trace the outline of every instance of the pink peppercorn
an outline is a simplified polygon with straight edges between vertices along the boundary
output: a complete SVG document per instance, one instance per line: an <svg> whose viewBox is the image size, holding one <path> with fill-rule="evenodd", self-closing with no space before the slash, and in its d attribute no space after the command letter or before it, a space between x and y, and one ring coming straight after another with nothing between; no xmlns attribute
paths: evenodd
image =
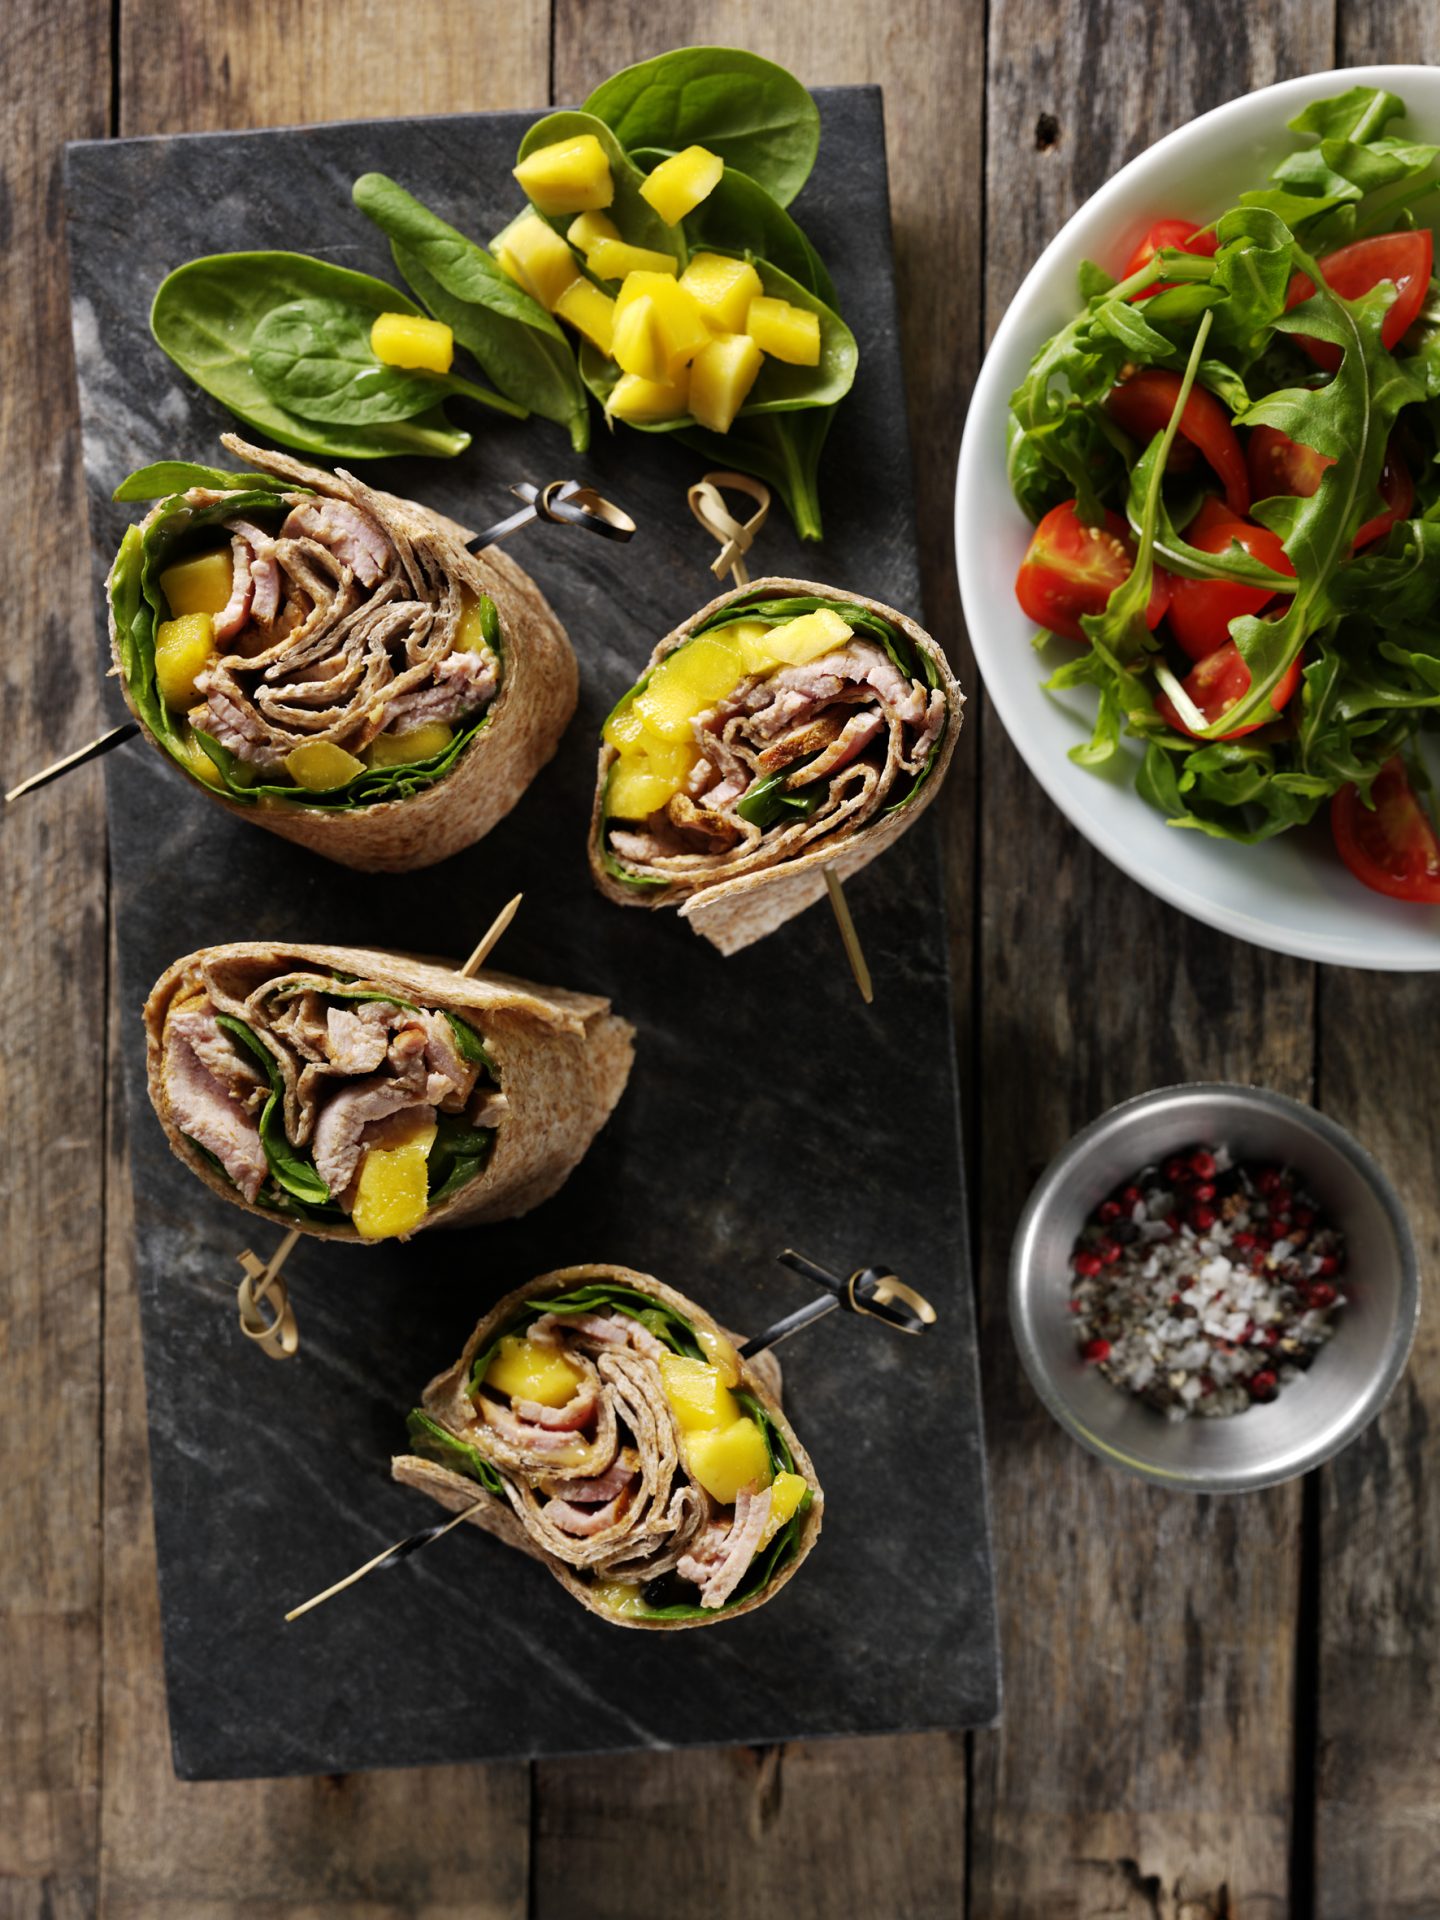
<svg viewBox="0 0 1440 1920"><path fill-rule="evenodd" d="M1073 1265L1076 1272L1083 1277L1094 1277L1101 1272L1103 1263L1099 1256L1091 1252L1084 1251L1074 1254Z"/></svg>
<svg viewBox="0 0 1440 1920"><path fill-rule="evenodd" d="M1088 1363L1097 1363L1107 1359L1111 1351L1111 1343L1101 1338L1095 1338L1087 1342L1082 1350L1082 1357Z"/></svg>

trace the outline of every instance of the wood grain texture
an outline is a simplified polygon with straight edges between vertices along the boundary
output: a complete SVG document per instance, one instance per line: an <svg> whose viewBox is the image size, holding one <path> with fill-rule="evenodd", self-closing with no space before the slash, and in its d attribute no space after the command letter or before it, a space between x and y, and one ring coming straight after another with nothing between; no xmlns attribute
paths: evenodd
<svg viewBox="0 0 1440 1920"><path fill-rule="evenodd" d="M105 842L100 770L93 766L4 810L0 822L0 939L6 994L0 1037L0 1103L9 1118L0 1208L6 1275L0 1319L0 1518L0 1908L7 1920L79 1920L93 1905L97 1837L101 1571L97 1474L101 1405L99 1280L103 1162L95 1146L104 1106L80 1047L47 1048L44 1034L102 1031L105 975ZM19 0L0 15L0 327L10 371L0 379L0 464L18 481L6 506L6 544L24 562L8 572L8 645L0 662L0 708L6 719L0 786L6 788L99 732L83 485L73 383L63 231L60 141L107 131L109 8L97 3L66 10Z"/></svg>
<svg viewBox="0 0 1440 1920"><path fill-rule="evenodd" d="M1024 1380L1008 1330L1005 1301L1010 1234L1031 1183L1076 1127L1128 1094L1176 1080L1233 1077L1307 1095L1311 1079L1312 971L1207 932L1131 884L1067 827L988 713L982 727L980 1078L988 1093L980 1144L982 1341L1006 1691L1003 1727L976 1737L971 1901L975 1914L1046 1920L1099 1913L1157 1920L1274 1915L1288 1910L1292 1778L1291 1727L1301 1510L1297 1487L1236 1501L1169 1495L1133 1482L1080 1453L1051 1422ZM1326 9L1305 5L1072 5L1060 16L1041 0L997 0L991 10L988 103L986 313L992 329L1037 253L1081 201L1159 134L1239 91L1329 61L1331 22Z"/></svg>
<svg viewBox="0 0 1440 1920"><path fill-rule="evenodd" d="M752 1753L701 1753L549 1764L537 1768L536 1915L545 1920L572 1912L577 1887L586 1889L586 1914L629 1916L665 1910L682 1888L759 1916L875 1912L913 1917L959 1913L964 1901L965 1756L963 1740L927 1736L795 1746ZM973 185L981 169L985 9L979 0L912 0L900 18L854 0L842 5L780 8L738 0L613 4L560 0L555 15L555 98L575 102L622 65L692 42L744 46L783 63L813 86L868 82L883 85L900 312L916 483L926 624L945 649L967 693L975 686L954 580L951 505L961 424L979 359L980 202ZM937 807L946 856L957 1030L963 1072L970 1054L975 749L965 741Z"/></svg>

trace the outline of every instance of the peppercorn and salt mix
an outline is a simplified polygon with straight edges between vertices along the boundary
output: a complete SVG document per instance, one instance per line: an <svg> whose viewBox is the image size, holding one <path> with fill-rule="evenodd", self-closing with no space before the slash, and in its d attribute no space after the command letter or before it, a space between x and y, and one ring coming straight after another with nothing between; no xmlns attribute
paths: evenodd
<svg viewBox="0 0 1440 1920"><path fill-rule="evenodd" d="M1189 1149L1141 1170L1097 1207L1074 1244L1070 1308L1082 1356L1110 1381L1177 1420L1193 1415L1228 1416L1273 1398L1306 1368L1331 1335L1345 1298L1339 1287L1344 1265L1344 1241L1293 1172L1270 1165L1232 1162L1225 1147Z"/></svg>

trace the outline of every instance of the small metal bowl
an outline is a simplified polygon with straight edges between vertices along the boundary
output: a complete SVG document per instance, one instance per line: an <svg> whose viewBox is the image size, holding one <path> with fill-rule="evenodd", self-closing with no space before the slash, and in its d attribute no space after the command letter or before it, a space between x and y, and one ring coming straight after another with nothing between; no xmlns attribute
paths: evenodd
<svg viewBox="0 0 1440 1920"><path fill-rule="evenodd" d="M1193 1492L1242 1492L1276 1485L1323 1463L1351 1442L1378 1414L1405 1368L1419 1316L1419 1282L1414 1242L1399 1199L1381 1168L1343 1128L1313 1109L1272 1091L1228 1084L1194 1084L1149 1092L1111 1109L1077 1135L1048 1168L1030 1196L1016 1233L1009 1276L1012 1325L1025 1369L1048 1409L1076 1440L1098 1456L1152 1482ZM1081 1361L1069 1309L1072 1244L1093 1208L1139 1169L1195 1144L1224 1145L1236 1161L1252 1159L1292 1166L1303 1176L1321 1208L1345 1235L1344 1305L1332 1336L1306 1373L1284 1386L1276 1398L1232 1417L1171 1420Z"/></svg>

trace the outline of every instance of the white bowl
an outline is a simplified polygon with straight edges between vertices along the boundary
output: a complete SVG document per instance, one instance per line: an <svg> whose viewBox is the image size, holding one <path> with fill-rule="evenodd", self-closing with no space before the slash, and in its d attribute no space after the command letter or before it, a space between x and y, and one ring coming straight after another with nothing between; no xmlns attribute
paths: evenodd
<svg viewBox="0 0 1440 1920"><path fill-rule="evenodd" d="M965 616L985 688L1014 744L1049 796L1086 838L1129 876L1182 911L1231 935L1302 958L1377 969L1440 969L1440 908L1389 900L1355 881L1332 850L1324 808L1313 825L1252 847L1209 839L1197 831L1173 828L1132 789L1141 749L1131 740L1101 772L1087 770L1067 759L1068 749L1091 735L1095 701L1087 690L1048 694L1041 680L1076 649L1056 641L1038 655L1031 644L1035 629L1015 601L1013 583L1031 531L1007 484L1005 432L1009 398L1039 346L1080 311L1075 270L1088 257L1117 272L1155 218L1172 215L1203 221L1216 217L1244 188L1258 186L1293 142L1284 125L1309 102L1361 84L1385 87L1406 101L1408 120L1391 126L1433 141L1440 137L1440 70L1417 66L1384 66L1317 73L1277 84L1213 110L1167 136L1122 169L1073 216L1043 253L1017 292L991 344L972 400L960 453L956 500L956 554Z"/></svg>

